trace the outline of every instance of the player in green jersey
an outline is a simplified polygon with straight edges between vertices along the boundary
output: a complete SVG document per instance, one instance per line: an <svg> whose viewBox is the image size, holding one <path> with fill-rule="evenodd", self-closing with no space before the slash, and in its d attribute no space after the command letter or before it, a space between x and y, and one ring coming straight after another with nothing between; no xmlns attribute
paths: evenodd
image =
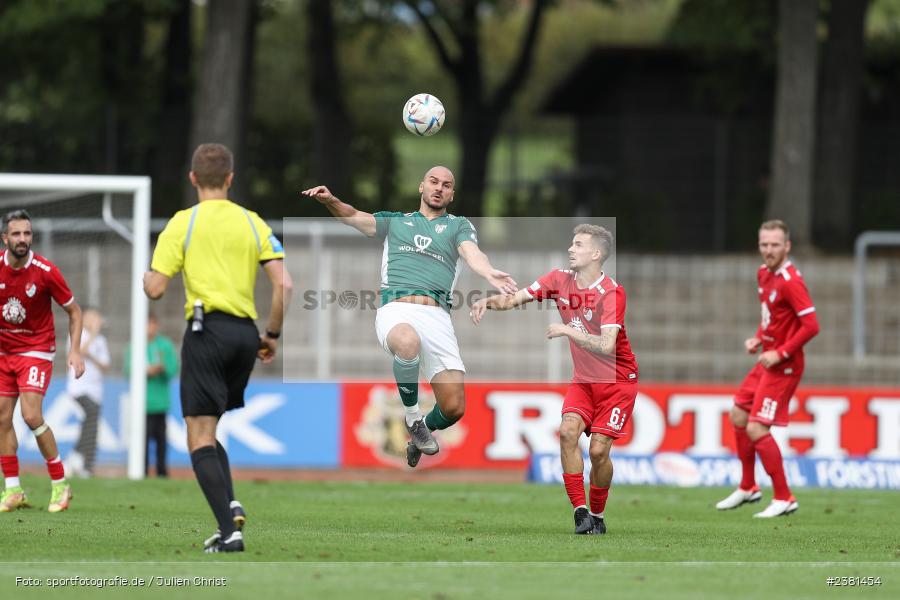
<svg viewBox="0 0 900 600"><path fill-rule="evenodd" d="M323 203L334 217L369 237L378 237L384 240L381 285L381 305L376 314L376 332L380 343L393 357L393 372L406 413L406 425L411 437L407 450L408 465L415 467L423 453L431 455L438 452L439 447L431 432L446 429L462 417L465 409L464 370L449 312L452 307L452 294L459 272L461 257L477 273L502 292L513 293L517 289L515 281L505 272L493 268L487 256L479 249L476 230L468 219L448 214L447 207L453 201L455 186L454 174L444 166L435 166L426 173L418 188L421 196L419 210L409 213L379 212L372 214L359 211L337 198L323 185L300 192ZM418 405L418 381L420 372L431 384L437 404L424 418Z"/></svg>

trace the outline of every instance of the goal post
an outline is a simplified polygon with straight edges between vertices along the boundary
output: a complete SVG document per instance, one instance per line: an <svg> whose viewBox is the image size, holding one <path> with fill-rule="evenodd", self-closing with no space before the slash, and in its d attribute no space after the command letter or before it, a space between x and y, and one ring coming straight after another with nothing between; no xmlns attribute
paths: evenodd
<svg viewBox="0 0 900 600"><path fill-rule="evenodd" d="M132 244L130 284L130 341L132 350L130 357L128 424L127 475L131 480L144 478L146 385L147 355L146 357L148 300L143 291L142 276L149 264L151 180L145 176L19 174L0 173L0 192L23 192L31 195L33 201L65 197L69 194L104 194L102 219L108 228ZM114 218L111 208L110 194L130 194L133 199L131 228ZM23 194L22 199L27 200L28 196Z"/></svg>

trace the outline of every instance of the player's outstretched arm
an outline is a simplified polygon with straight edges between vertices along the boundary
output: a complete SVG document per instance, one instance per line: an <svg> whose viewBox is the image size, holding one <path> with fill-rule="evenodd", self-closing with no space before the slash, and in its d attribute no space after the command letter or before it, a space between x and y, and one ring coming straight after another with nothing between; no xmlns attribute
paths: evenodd
<svg viewBox="0 0 900 600"><path fill-rule="evenodd" d="M373 237L376 233L376 223L374 215L356 209L350 205L343 202L331 193L327 187L320 185L300 192L301 194L315 199L325 206L333 216L343 223L356 229L368 237Z"/></svg>
<svg viewBox="0 0 900 600"><path fill-rule="evenodd" d="M260 337L260 347L257 357L265 363L271 362L274 358L277 347L277 338L269 337L268 332L278 335L282 332L284 315L290 304L293 286L289 272L285 269L283 260L272 260L264 263L264 269L272 285L272 295L270 312L265 331Z"/></svg>
<svg viewBox="0 0 900 600"><path fill-rule="evenodd" d="M511 294L505 294L495 295L483 298L474 303L470 312L470 316L476 325L480 322L484 315L486 310L508 310L534 300L528 290L523 289Z"/></svg>
<svg viewBox="0 0 900 600"><path fill-rule="evenodd" d="M549 326L547 333L547 338L550 339L557 337L569 337L579 346L595 354L602 355L611 355L615 352L618 327L604 327L601 331L600 335L596 335L585 333L579 330L560 323L555 323Z"/></svg>
<svg viewBox="0 0 900 600"><path fill-rule="evenodd" d="M67 360L68 367L73 369L76 379L81 377L85 370L84 361L80 353L82 328L82 311L79 305L73 300L62 307L68 315L69 321L69 327L70 349Z"/></svg>
<svg viewBox="0 0 900 600"><path fill-rule="evenodd" d="M518 289L517 284L508 273L493 268L488 258L474 242L466 240L459 244L458 250L460 255L474 272L483 277L493 286L505 294L514 294Z"/></svg>

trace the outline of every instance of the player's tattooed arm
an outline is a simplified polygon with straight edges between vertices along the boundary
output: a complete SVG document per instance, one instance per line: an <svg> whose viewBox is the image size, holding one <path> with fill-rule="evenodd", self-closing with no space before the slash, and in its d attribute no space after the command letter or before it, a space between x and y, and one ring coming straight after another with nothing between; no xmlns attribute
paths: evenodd
<svg viewBox="0 0 900 600"><path fill-rule="evenodd" d="M614 353L618 331L618 327L606 327L601 330L601 335L586 334L573 329L577 335L571 336L576 343L581 347L595 354L610 355Z"/></svg>

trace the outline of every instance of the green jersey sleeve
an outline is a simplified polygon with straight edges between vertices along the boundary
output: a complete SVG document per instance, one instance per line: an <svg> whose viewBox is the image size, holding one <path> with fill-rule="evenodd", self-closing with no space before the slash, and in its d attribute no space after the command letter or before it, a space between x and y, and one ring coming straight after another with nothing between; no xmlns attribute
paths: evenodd
<svg viewBox="0 0 900 600"><path fill-rule="evenodd" d="M467 218L462 217L457 219L459 223L456 234L456 245L458 248L460 244L465 241L471 241L478 245L477 233L474 226L472 224Z"/></svg>
<svg viewBox="0 0 900 600"><path fill-rule="evenodd" d="M392 219L401 215L404 213L387 211L380 211L373 214L376 222L376 237L381 238L385 238L389 232Z"/></svg>

